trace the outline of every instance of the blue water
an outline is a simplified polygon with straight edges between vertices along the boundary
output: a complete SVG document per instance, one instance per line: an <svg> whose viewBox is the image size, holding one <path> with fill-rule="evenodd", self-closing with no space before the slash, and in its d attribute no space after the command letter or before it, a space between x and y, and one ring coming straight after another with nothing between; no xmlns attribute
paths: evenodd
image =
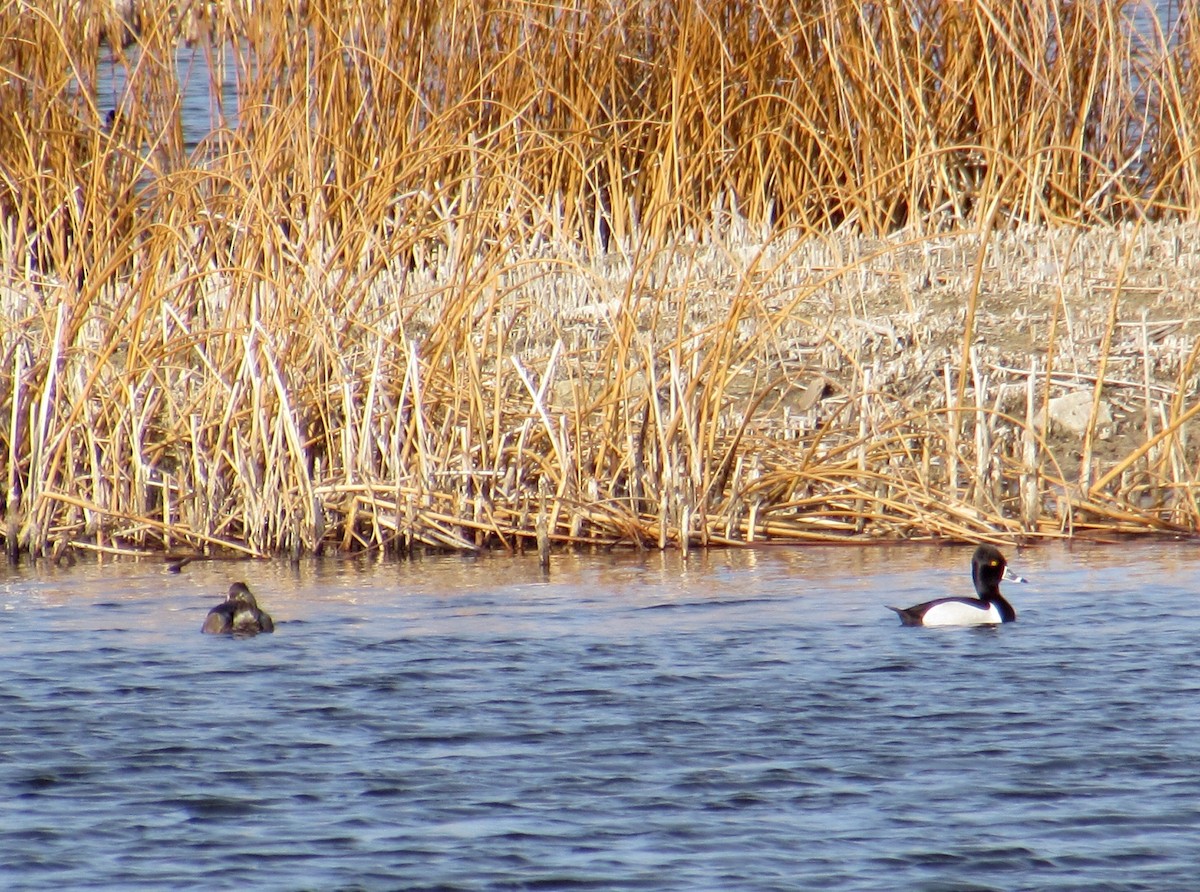
<svg viewBox="0 0 1200 892"><path fill-rule="evenodd" d="M998 630L903 629L885 607L969 587L969 548L786 549L691 555L558 556L547 580L526 557L436 558L401 564L193 564L176 577L149 563L0 572L0 888L537 889L1163 890L1193 888L1200 855L1200 676L1196 672L1200 617L1195 591L1200 549L1194 544L1010 551L1010 564L1033 582L1007 589L1021 619ZM200 635L204 615L234 578L247 578L277 622L276 634L238 640Z"/></svg>

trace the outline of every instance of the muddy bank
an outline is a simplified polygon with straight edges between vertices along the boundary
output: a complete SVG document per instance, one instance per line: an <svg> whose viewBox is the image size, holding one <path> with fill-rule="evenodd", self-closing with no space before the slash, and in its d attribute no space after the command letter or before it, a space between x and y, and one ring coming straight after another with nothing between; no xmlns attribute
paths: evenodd
<svg viewBox="0 0 1200 892"><path fill-rule="evenodd" d="M730 410L737 414L755 400L752 429L780 439L815 430L851 402L878 398L915 410L945 410L958 397L1024 421L1030 414L1067 480L1078 482L1084 438L1090 439L1093 480L1159 432L1196 394L1196 353L1200 328L1200 232L1191 224L1164 224L1140 229L1049 230L1034 226L993 234L984 242L976 234L880 239L849 236L797 242L784 237L735 250L687 246L659 260L640 297L626 298L632 270L617 258L609 261L607 294L585 275L530 298L528 334L555 331L577 352L604 341L604 331L633 305L639 330L666 344L682 330L699 334L723 326L732 307L752 303L740 324L742 340L766 339L729 368ZM959 371L969 373L959 396ZM1095 408L1091 396L1104 375ZM1026 399L1032 375L1034 404ZM569 379L554 392L567 393ZM1195 460L1189 441L1185 456Z"/></svg>

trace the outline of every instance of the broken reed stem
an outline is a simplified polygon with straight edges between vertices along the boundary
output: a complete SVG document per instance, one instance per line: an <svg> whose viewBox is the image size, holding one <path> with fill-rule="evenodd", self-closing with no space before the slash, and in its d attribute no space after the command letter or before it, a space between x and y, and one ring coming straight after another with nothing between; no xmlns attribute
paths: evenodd
<svg viewBox="0 0 1200 892"><path fill-rule="evenodd" d="M859 445L856 450L857 456L857 464L860 474L866 475L867 469L867 459L868 439L870 431L870 421L871 369L863 369L862 376L859 407ZM864 498L856 501L856 511L858 515L855 525L855 532L861 534L865 528L866 520L866 507L868 503Z"/></svg>
<svg viewBox="0 0 1200 892"><path fill-rule="evenodd" d="M1148 322L1148 311L1144 307L1141 316L1141 335L1142 345L1141 356L1144 411L1143 416L1144 422L1143 436L1146 441L1152 440L1154 435L1153 423L1154 413L1154 402L1152 394L1152 383L1150 341L1150 334ZM1149 464L1153 465L1153 459Z"/></svg>
<svg viewBox="0 0 1200 892"><path fill-rule="evenodd" d="M1039 463L1037 439L1034 434L1036 418L1035 404L1037 376L1037 362L1035 358L1031 363L1025 386L1025 426L1021 438L1023 449L1023 466L1021 480L1022 521L1025 532L1032 532L1036 529L1040 511L1038 476Z"/></svg>
<svg viewBox="0 0 1200 892"><path fill-rule="evenodd" d="M949 410L947 414L947 446L945 458L947 479L946 490L952 500L956 500L959 489L959 450L958 443L960 426L957 420L961 403L957 401L956 392L951 384L953 379L950 365L943 365L943 376L946 404Z"/></svg>
<svg viewBox="0 0 1200 892"><path fill-rule="evenodd" d="M989 417L984 407L986 400L986 377L980 369L976 347L972 346L969 351L970 365L975 393L975 437L976 471L975 505L982 513L986 502L992 501L985 490L990 477L988 470L990 457L991 439L988 424Z"/></svg>

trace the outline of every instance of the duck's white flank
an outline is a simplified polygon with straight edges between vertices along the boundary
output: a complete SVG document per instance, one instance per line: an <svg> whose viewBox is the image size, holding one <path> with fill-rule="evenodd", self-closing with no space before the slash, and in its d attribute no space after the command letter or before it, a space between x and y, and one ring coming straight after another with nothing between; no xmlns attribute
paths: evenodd
<svg viewBox="0 0 1200 892"><path fill-rule="evenodd" d="M993 604L982 602L969 603L955 600L934 605L924 613L922 622L923 626L955 626L1000 624L1003 620L998 608Z"/></svg>

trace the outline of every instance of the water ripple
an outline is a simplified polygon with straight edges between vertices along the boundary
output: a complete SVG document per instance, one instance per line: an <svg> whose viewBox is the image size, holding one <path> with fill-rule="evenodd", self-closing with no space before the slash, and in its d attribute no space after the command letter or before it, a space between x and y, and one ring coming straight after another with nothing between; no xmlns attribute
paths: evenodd
<svg viewBox="0 0 1200 892"><path fill-rule="evenodd" d="M1200 733L1193 651L1200 611L1181 612L1178 599L1200 562L1176 551L1136 574L1108 553L1065 552L1020 564L1038 587L1021 588L1021 623L982 634L900 629L874 592L916 593L928 584L929 552L892 550L872 584L845 584L846 550L731 555L743 590L731 595L729 567L681 562L651 574L643 563L585 559L550 583L506 583L489 563L428 562L397 586L395 571L296 579L279 570L258 587L279 623L276 635L236 641L197 633L210 599L149 576L8 579L0 681L0 872L7 888L556 889L1154 889L1187 887L1194 870L1194 829L1200 822ZM1111 628L1077 619L1072 605L1108 597L1116 610ZM963 575L948 556L946 579ZM219 578L194 585L221 592Z"/></svg>

